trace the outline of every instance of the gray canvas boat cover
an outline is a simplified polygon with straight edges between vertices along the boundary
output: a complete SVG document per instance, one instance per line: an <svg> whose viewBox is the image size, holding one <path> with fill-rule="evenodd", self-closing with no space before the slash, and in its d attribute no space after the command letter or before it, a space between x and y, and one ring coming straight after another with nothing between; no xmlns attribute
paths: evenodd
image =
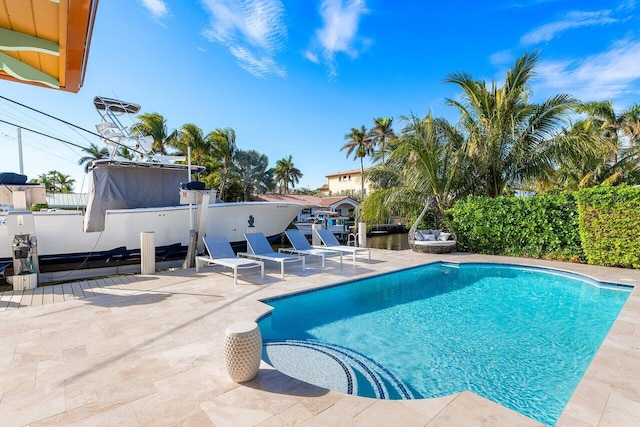
<svg viewBox="0 0 640 427"><path fill-rule="evenodd" d="M187 181L186 165L185 168L149 166L136 166L112 164L106 164L91 170L89 186L87 209L84 220L84 232L95 232L104 231L106 211L118 209L153 208L175 206L180 205L180 183Z"/></svg>

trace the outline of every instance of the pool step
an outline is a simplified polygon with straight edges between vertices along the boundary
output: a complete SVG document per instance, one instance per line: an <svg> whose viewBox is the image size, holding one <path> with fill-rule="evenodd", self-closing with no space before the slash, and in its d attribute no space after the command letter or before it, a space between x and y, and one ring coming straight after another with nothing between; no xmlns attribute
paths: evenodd
<svg viewBox="0 0 640 427"><path fill-rule="evenodd" d="M383 399L412 399L413 395L407 386L381 364L358 352L345 347L311 340L270 340L263 343L264 353L264 359L278 370L290 376L318 386L352 394Z"/></svg>

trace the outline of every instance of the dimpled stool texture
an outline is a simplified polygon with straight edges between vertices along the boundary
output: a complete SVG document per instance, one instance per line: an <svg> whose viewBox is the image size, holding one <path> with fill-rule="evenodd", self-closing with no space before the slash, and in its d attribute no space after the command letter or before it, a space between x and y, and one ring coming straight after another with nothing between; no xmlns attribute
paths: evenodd
<svg viewBox="0 0 640 427"><path fill-rule="evenodd" d="M233 381L238 383L248 381L254 378L258 372L261 359L262 347L262 339L260 330L255 322L247 321L232 324L225 330L225 362L229 376Z"/></svg>

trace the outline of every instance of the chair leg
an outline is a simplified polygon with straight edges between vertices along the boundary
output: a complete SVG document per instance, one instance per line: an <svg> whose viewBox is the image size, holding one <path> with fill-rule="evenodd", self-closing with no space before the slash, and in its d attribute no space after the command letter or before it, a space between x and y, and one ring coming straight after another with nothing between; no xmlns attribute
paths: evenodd
<svg viewBox="0 0 640 427"><path fill-rule="evenodd" d="M281 277L284 278L284 262L279 263L281 264Z"/></svg>
<svg viewBox="0 0 640 427"><path fill-rule="evenodd" d="M237 266L233 268L234 282L234 290L237 289Z"/></svg>

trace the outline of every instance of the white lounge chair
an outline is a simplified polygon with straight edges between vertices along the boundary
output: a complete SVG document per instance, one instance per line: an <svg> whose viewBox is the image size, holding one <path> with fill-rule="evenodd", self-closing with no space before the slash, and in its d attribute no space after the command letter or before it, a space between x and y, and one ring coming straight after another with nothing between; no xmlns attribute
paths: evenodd
<svg viewBox="0 0 640 427"><path fill-rule="evenodd" d="M318 230L313 230L319 237L322 242L323 246L313 246L317 248L335 250L343 252L352 254L353 258L353 264L356 265L356 253L362 253L367 252L368 256L368 260L370 263L370 249L366 248L353 246L341 245L331 230L323 229Z"/></svg>
<svg viewBox="0 0 640 427"><path fill-rule="evenodd" d="M264 234L260 232L255 233L244 233L245 238L247 241L248 250L252 252L241 253L237 254L239 255L254 259L271 261L280 263L281 269L281 277L284 277L284 263L291 262L301 261L303 272L305 268L305 261L304 256L299 256L274 252L269 242Z"/></svg>
<svg viewBox="0 0 640 427"><path fill-rule="evenodd" d="M238 269L260 267L261 269L261 278L264 279L264 263L261 261L237 257L226 238L221 236L208 236L204 238L204 244L209 255L207 256L197 256L195 261L196 267L196 272L198 272L200 267L211 264L224 266L232 269L234 278L234 286L237 286L237 275Z"/></svg>
<svg viewBox="0 0 640 427"><path fill-rule="evenodd" d="M324 270L325 264L325 257L339 256L340 260L340 266L342 269L342 252L326 249L313 248L305 236L300 230L294 229L284 231L293 247L291 248L280 248L278 252L285 253L291 253L301 255L320 256L322 261L322 267Z"/></svg>

